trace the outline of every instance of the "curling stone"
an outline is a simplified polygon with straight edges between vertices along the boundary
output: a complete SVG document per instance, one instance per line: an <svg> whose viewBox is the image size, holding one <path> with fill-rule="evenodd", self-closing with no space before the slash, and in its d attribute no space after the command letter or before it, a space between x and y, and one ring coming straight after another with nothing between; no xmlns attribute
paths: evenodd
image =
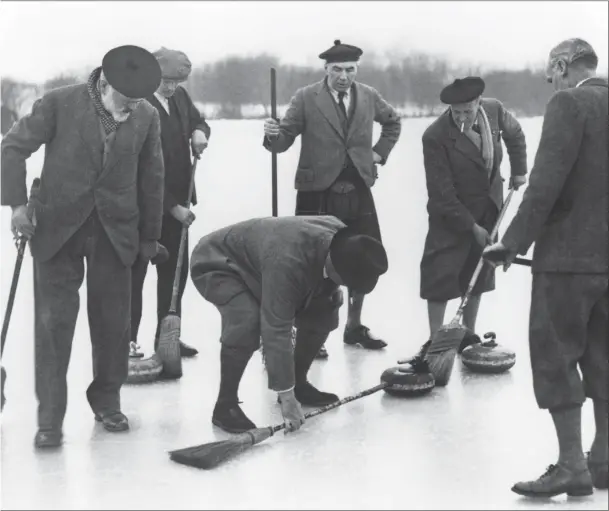
<svg viewBox="0 0 609 511"><path fill-rule="evenodd" d="M501 373L507 371L515 365L516 357L514 352L498 344L495 340L496 336L494 332L488 332L483 337L490 340L465 347L461 355L462 364L473 372L482 373Z"/></svg>
<svg viewBox="0 0 609 511"><path fill-rule="evenodd" d="M152 382L158 379L163 369L163 365L161 360L157 354L153 354L150 358L129 358L128 369L128 376L126 382L128 384L139 384Z"/></svg>
<svg viewBox="0 0 609 511"><path fill-rule="evenodd" d="M394 396L402 396L406 397L423 395L430 392L435 387L435 380L433 375L430 371L426 361L419 357L415 357L410 363L389 368L384 371L381 376L381 382L389 384L384 390L387 393Z"/></svg>

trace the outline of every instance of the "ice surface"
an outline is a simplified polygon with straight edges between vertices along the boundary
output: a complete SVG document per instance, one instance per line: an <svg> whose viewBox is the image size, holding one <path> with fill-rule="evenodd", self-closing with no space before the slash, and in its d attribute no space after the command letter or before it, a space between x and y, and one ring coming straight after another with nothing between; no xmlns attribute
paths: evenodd
<svg viewBox="0 0 609 511"><path fill-rule="evenodd" d="M13 509L558 509L608 509L606 490L581 499L561 497L538 502L519 497L509 490L515 481L537 477L556 459L557 445L549 415L537 409L533 396L527 342L530 269L516 266L497 274L497 290L482 300L478 332L496 331L498 342L516 351L517 364L510 372L494 376L472 375L457 362L449 386L417 399L401 399L378 393L309 420L300 432L287 436L279 435L209 472L179 465L170 461L166 451L229 437L211 425L210 418L219 384L219 315L188 282L183 305L183 339L201 350L198 358L184 361L184 376L180 381L123 387L123 410L131 420L130 433L110 434L94 421L84 394L91 377L91 358L84 287L69 373L69 402L65 425L65 444L59 451L43 453L33 450L36 404L34 392L32 270L29 251L24 262L3 363L7 370L7 402L2 418L2 507ZM396 365L397 359L415 352L428 336L426 305L419 297L419 263L427 227L425 178L422 163L421 136L430 119L404 120L402 137L373 187L391 267L365 305L364 322L390 343L383 352L369 352L343 345L341 338L346 312L343 308L341 326L328 341L329 360L315 362L309 379L321 389L347 396L376 385L384 369ZM271 214L270 154L263 150L261 121L213 121L210 146L199 164L197 179L199 205L193 208L198 218L191 229L191 247L208 231L243 219ZM278 423L282 418L273 393L268 390L260 357L257 353L245 373L240 395L245 411L258 426ZM293 180L299 147L298 140L290 151L279 156L279 214L292 215L295 199ZM15 256L9 229L10 208L2 208L2 307L6 303ZM149 355L155 327L155 273L152 269L147 280L140 344ZM527 137L529 161L532 165L541 127L541 119L522 120ZM588 449L595 430L590 403L584 407L584 447ZM40 172L43 150L29 160L28 184ZM503 228L512 217L523 195L518 191L508 211ZM456 302L448 308L446 323L456 308ZM509 175L507 154L502 174Z"/></svg>

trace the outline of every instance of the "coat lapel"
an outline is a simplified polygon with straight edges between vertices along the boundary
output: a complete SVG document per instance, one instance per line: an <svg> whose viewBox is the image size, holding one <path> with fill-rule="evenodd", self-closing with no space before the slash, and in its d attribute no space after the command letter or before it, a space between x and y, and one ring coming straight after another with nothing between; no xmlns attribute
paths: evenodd
<svg viewBox="0 0 609 511"><path fill-rule="evenodd" d="M450 135L453 140L455 149L460 152L483 169L486 173L486 167L481 153L472 141L470 141L468 137L457 129L450 117L450 110L447 110L446 114L446 120L449 124Z"/></svg>
<svg viewBox="0 0 609 511"><path fill-rule="evenodd" d="M122 157L133 154L133 149L135 141L135 125L138 115L137 111L139 108L133 111L125 122L121 123L115 134L115 136L102 171L100 175L100 179L108 173L120 162Z"/></svg>
<svg viewBox="0 0 609 511"><path fill-rule="evenodd" d="M81 107L77 108L77 122L80 127L78 132L89 152L91 159L96 171L100 171L102 167L102 163L103 143L101 133L101 124L93 103L86 90Z"/></svg>
<svg viewBox="0 0 609 511"><path fill-rule="evenodd" d="M353 115L350 121L347 136L348 141L358 126L366 120L366 104L368 100L364 95L362 89L354 81L355 99L355 107L353 111Z"/></svg>
<svg viewBox="0 0 609 511"><path fill-rule="evenodd" d="M316 105L327 120L341 138L344 138L344 133L333 99L325 86L325 80L320 82L316 94Z"/></svg>

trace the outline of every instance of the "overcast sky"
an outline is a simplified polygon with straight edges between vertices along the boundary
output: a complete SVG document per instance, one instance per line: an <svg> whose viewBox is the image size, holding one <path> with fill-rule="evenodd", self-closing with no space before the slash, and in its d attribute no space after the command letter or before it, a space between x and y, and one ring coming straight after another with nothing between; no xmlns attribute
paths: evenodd
<svg viewBox="0 0 609 511"><path fill-rule="evenodd" d="M599 70L606 73L608 57L608 3L604 1L485 2L345 1L338 2L254 1L199 1L29 2L10 2L0 1L0 71L2 75L30 81L43 81L67 70L78 70L98 65L107 49L124 44L136 44L153 51L162 45L186 52L195 65L216 60L230 54L251 55L265 52L277 55L285 63L320 65L318 54L332 45L334 38L359 46L366 52L423 51L446 57L457 62L492 67L518 68L543 62L552 46L565 38L578 37L586 39L595 47L600 59Z"/></svg>

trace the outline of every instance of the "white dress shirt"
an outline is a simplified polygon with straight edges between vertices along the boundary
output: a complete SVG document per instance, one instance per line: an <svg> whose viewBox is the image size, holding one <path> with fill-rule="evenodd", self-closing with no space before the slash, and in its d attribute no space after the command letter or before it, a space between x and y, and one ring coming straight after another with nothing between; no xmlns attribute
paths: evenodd
<svg viewBox="0 0 609 511"><path fill-rule="evenodd" d="M346 91L345 90L345 94L343 98L343 102L345 106L346 112L349 112L350 103L351 99L351 93L350 95L351 90L350 89ZM330 92L332 95L336 103L339 104L339 99L338 92L336 91L331 87L329 87Z"/></svg>
<svg viewBox="0 0 609 511"><path fill-rule="evenodd" d="M168 99L157 92L154 92L154 96L155 96L166 111L168 115L170 114L170 110L169 106Z"/></svg>

